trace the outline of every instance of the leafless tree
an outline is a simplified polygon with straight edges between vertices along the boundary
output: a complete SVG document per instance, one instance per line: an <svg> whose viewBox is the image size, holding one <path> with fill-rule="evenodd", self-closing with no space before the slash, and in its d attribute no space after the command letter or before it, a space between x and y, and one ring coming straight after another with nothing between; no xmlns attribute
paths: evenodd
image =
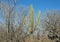
<svg viewBox="0 0 60 42"><path fill-rule="evenodd" d="M31 16L33 17L33 19L31 18L31 21L33 21L33 22L30 23L32 24L31 26L28 24L28 21L26 20L26 18L30 19L30 17L27 16L28 12L27 9L23 7L19 7L20 8L20 11L18 13L16 9L16 0L7 0L7 1L4 0L0 0L0 10L2 10L3 11L4 19L5 19L6 30L7 29L6 33L4 32L4 36L2 36L3 38L2 39L4 38L5 41L4 42L26 42L26 40L27 38L31 38L32 37L33 38L33 36L32 36L36 30L37 31L38 25L40 20L40 11L38 12L38 18L37 18L35 26L31 27L33 25L35 24L33 22L34 22L34 15L33 14L34 14L34 9L32 9L32 7L31 7L31 12L32 13ZM39 32L37 33L39 38ZM11 4L11 1L13 1L13 3ZM26 24L27 26L25 26ZM30 27L32 28L30 29ZM25 31L25 29L27 30ZM32 33L31 30L32 30ZM3 42L3 41L0 41ZM5 3L5 2L7 2ZM20 13L20 12L22 12ZM15 29L17 29L15 30ZM30 21L29 21L30 22ZM17 22L17 23L16 23ZM26 22L27 22L27 23ZM28 25L27 25L28 24ZM29 29L30 29L30 30ZM34 29L34 30L33 30ZM5 36L5 37L4 37Z"/></svg>
<svg viewBox="0 0 60 42"><path fill-rule="evenodd" d="M52 11L47 11L45 17L43 21L43 23L42 27L46 29L44 30L46 30L48 34L48 38L52 40L55 40L56 42L60 42L60 11L56 11L54 10Z"/></svg>

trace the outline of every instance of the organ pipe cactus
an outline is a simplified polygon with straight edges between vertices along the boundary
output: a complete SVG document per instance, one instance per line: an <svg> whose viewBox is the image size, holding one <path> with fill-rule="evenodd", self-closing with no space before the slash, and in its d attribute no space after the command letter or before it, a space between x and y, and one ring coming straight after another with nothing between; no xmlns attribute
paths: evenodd
<svg viewBox="0 0 60 42"><path fill-rule="evenodd" d="M36 29L38 26L40 19L40 9L38 12L38 16L34 27L34 10L31 4L30 6L30 27L28 31L30 32L28 33L33 33ZM28 27L28 17L26 15L25 19L26 20L25 23L26 21L25 25L27 29Z"/></svg>
<svg viewBox="0 0 60 42"><path fill-rule="evenodd" d="M34 25L34 10L31 4L30 6L30 33L34 32L37 27L40 20L40 9L38 12L38 17L36 21L35 28ZM33 29L34 29L34 30L33 31Z"/></svg>
<svg viewBox="0 0 60 42"><path fill-rule="evenodd" d="M34 22L34 10L31 4L30 6L30 32L34 31L33 30Z"/></svg>
<svg viewBox="0 0 60 42"><path fill-rule="evenodd" d="M37 28L38 24L40 20L40 9L38 12L38 17L36 21L35 27Z"/></svg>

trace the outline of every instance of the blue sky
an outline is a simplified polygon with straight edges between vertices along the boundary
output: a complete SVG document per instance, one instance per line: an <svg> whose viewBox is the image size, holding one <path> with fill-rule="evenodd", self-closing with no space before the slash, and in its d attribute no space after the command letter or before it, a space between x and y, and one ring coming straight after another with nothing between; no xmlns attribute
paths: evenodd
<svg viewBox="0 0 60 42"><path fill-rule="evenodd" d="M43 14L46 10L60 10L60 0L18 0L17 3L17 5L21 5L28 6L29 7L31 3L33 5L35 12L38 12L39 8Z"/></svg>
<svg viewBox="0 0 60 42"><path fill-rule="evenodd" d="M35 13L35 15L37 18L38 10L42 11L41 12L41 17L45 12L47 10L60 10L60 0L17 0L16 6L17 5L18 6L23 5L21 6L29 7L31 3L33 5ZM0 21L2 21L3 17L3 15L0 15ZM1 14L1 13L0 12L0 14ZM42 18L43 18L43 17L42 16Z"/></svg>

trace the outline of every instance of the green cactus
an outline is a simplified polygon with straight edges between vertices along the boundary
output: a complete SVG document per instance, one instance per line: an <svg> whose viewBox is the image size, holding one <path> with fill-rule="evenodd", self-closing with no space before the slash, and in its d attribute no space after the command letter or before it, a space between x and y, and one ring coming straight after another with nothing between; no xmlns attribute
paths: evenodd
<svg viewBox="0 0 60 42"><path fill-rule="evenodd" d="M34 31L33 30L34 25L33 27L34 24L34 10L31 4L30 7L30 32Z"/></svg>
<svg viewBox="0 0 60 42"><path fill-rule="evenodd" d="M31 4L30 6L30 29L28 30L30 34L31 33L34 32L38 26L40 19L40 10L38 11L38 15L35 26L34 25L34 10ZM25 17L26 19L25 23L26 22L25 26L26 24L26 28L28 28L28 22L27 18L28 20L27 16Z"/></svg>
<svg viewBox="0 0 60 42"><path fill-rule="evenodd" d="M28 18L29 17L25 16L25 25L27 29L28 27Z"/></svg>
<svg viewBox="0 0 60 42"><path fill-rule="evenodd" d="M36 21L35 27L37 28L38 24L40 20L40 9L38 12L38 17Z"/></svg>

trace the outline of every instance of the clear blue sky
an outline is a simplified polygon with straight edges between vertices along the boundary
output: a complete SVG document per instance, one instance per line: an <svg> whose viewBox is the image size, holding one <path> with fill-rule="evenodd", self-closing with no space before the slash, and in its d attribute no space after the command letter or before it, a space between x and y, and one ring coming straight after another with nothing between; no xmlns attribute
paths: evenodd
<svg viewBox="0 0 60 42"><path fill-rule="evenodd" d="M36 17L39 9L41 11L41 15L43 15L44 14L46 10L60 10L60 0L18 0L17 3L17 5L23 5L27 7L29 7L31 3L33 6L35 11L35 15Z"/></svg>
<svg viewBox="0 0 60 42"><path fill-rule="evenodd" d="M21 5L28 6L29 7L31 3L33 6L36 13L40 8L41 12L43 12L43 13L47 10L45 9L50 10L56 9L54 10L60 10L60 0L18 0L17 3L17 5Z"/></svg>
<svg viewBox="0 0 60 42"><path fill-rule="evenodd" d="M31 3L33 6L35 11L35 15L36 17L39 9L41 11L41 15L43 15L43 12L44 14L46 10L60 10L60 0L17 0L16 6L17 4L17 6L22 5L26 7L29 7ZM0 15L0 20L1 22L2 20L1 19L3 19L2 15ZM0 14L1 14L1 13L0 12Z"/></svg>

